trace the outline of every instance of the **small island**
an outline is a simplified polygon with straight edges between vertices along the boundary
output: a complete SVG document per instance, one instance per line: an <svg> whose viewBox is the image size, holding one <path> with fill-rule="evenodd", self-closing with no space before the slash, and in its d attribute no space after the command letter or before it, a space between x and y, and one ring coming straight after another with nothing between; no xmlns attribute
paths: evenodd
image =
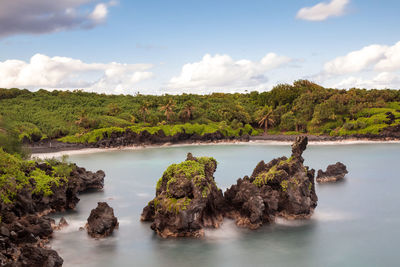
<svg viewBox="0 0 400 267"><path fill-rule="evenodd" d="M198 238L204 236L204 228L218 228L225 217L234 219L238 226L256 229L266 223L273 223L276 217L283 217L289 219L305 219L311 216L317 204L314 179L315 171L303 165L302 153L306 149L308 138L303 136L297 138L292 147L292 154L290 158L283 157L273 160L266 164L262 161L256 166L251 177L247 176L241 179L224 193L217 186L213 176L217 166L217 162L214 158L206 157L195 158L190 152L184 162L170 165L156 184L156 197L143 209L141 220L151 222L151 227L161 238L176 237L194 237Z"/></svg>

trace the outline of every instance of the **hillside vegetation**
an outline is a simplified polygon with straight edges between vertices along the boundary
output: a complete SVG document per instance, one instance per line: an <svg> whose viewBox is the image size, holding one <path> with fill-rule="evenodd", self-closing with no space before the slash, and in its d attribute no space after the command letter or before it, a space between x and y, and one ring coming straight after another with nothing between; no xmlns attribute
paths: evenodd
<svg viewBox="0 0 400 267"><path fill-rule="evenodd" d="M52 91L40 90L36 92L17 89L0 89L0 117L2 125L6 125L14 137L14 141L36 142L46 138L57 139L67 142L89 142L102 137L113 131L122 131L128 127L136 132L146 130L155 132L161 129L167 136L183 129L200 134L219 131L228 136L248 133L259 134L265 131L271 134L281 133L290 134L304 133L334 135L369 134L378 134L383 128L400 124L400 90L373 90L357 89L341 90L324 88L307 80L299 80L292 85L285 84L278 85L268 92L252 92L244 94L233 94L215 93L207 95L195 95L191 94L155 96L151 95L109 95L83 92L78 90L72 92L66 91ZM2 132L0 128L0 143L2 138Z"/></svg>

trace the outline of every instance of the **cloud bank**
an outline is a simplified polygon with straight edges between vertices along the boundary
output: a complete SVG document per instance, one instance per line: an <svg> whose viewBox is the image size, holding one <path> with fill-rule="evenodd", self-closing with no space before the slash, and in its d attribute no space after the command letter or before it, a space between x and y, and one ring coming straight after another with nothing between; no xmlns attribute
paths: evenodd
<svg viewBox="0 0 400 267"><path fill-rule="evenodd" d="M132 88L138 83L153 77L153 73L148 70L153 66L150 64L125 64L113 62L105 64L103 63L85 63L80 60L66 57L51 57L41 54L37 54L32 56L29 62L18 60L7 60L0 63L0 87L5 88L17 87L20 88L37 89L41 88L46 89L83 89L87 91L93 91L101 93L132 93Z"/></svg>
<svg viewBox="0 0 400 267"><path fill-rule="evenodd" d="M214 55L206 54L200 61L192 63L188 63L183 66L181 72L178 76L172 77L169 82L168 87L175 89L191 89L201 91L206 89L211 90L217 89L221 91L225 88L234 89L255 87L263 85L268 81L267 72L280 67L290 62L292 60L285 56L280 56L274 53L270 53L257 62L244 59L236 61L228 55Z"/></svg>
<svg viewBox="0 0 400 267"><path fill-rule="evenodd" d="M117 4L113 1L106 3L100 3L94 6L93 5L94 0L16 0L6 1L0 1L0 38L13 35L22 34L42 34L78 28L92 28L102 23L106 20L108 13L108 7Z"/></svg>
<svg viewBox="0 0 400 267"><path fill-rule="evenodd" d="M321 2L314 6L310 7L305 7L299 10L296 17L300 19L311 21L322 21L327 19L331 17L335 17L343 15L348 4L349 4L350 0L332 0L329 2Z"/></svg>
<svg viewBox="0 0 400 267"><path fill-rule="evenodd" d="M400 41L391 46L375 44L367 46L355 51L350 52L343 56L338 57L325 63L323 69L321 77L326 78L331 78L347 76L333 86L335 87L340 88L356 87L369 88L400 88Z"/></svg>

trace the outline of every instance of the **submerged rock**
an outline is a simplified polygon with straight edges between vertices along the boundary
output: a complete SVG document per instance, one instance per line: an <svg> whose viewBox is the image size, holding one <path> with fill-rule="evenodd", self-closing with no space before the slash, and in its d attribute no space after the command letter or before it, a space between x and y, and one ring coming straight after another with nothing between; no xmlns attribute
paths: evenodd
<svg viewBox="0 0 400 267"><path fill-rule="evenodd" d="M62 217L59 222L58 225L53 226L53 229L56 230L60 230L68 226L69 226L69 225L65 218L63 217Z"/></svg>
<svg viewBox="0 0 400 267"><path fill-rule="evenodd" d="M329 165L326 170L325 172L321 170L318 170L318 174L316 179L318 183L336 182L344 178L345 176L348 172L346 167L343 163L339 162L335 164Z"/></svg>
<svg viewBox="0 0 400 267"><path fill-rule="evenodd" d="M222 191L216 185L213 175L217 167L217 163L215 159L207 157L194 157L189 153L186 160L179 164L174 164L169 166L157 183L156 192L156 196L143 210L141 220L153 222L151 228L160 236L164 238L171 237L202 237L204 234L203 228L206 227L218 228L223 219L224 200Z"/></svg>
<svg viewBox="0 0 400 267"><path fill-rule="evenodd" d="M266 223L272 222L277 215L289 219L296 219L309 218L312 214L317 204L318 199L315 190L314 177L315 171L303 165L302 153L306 148L308 142L307 137L298 137L292 147L292 154L290 158L283 157L274 159L268 163L261 161L255 168L251 177L246 176L242 179L238 179L237 184L232 186L225 193L225 199L228 206L227 216L236 220L236 224L240 226L255 229Z"/></svg>
<svg viewBox="0 0 400 267"><path fill-rule="evenodd" d="M88 218L86 228L88 233L91 237L98 238L107 237L113 233L114 229L118 227L118 221L114 214L113 208L112 208L105 202L98 202L98 206L92 210Z"/></svg>

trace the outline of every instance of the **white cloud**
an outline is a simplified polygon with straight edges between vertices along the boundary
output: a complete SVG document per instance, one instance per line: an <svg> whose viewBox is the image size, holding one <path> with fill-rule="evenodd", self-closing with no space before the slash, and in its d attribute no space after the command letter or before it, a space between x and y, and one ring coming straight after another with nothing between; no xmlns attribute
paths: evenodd
<svg viewBox="0 0 400 267"><path fill-rule="evenodd" d="M350 52L347 55L338 57L324 64L324 74L332 75L336 75L353 73L367 70L371 69L377 71L393 71L400 70L400 41L393 46L381 45L376 44L364 47L362 49Z"/></svg>
<svg viewBox="0 0 400 267"><path fill-rule="evenodd" d="M108 93L121 93L128 92L138 83L153 77L153 73L148 71L153 66L150 64L125 64L113 62L105 64L103 63L85 63L80 60L66 57L51 57L40 54L36 54L27 62L19 60L7 60L0 63L0 87L7 88L15 87L33 89L43 88L46 89L84 89L88 91L92 91Z"/></svg>
<svg viewBox="0 0 400 267"><path fill-rule="evenodd" d="M381 72L371 79L351 76L346 78L333 86L335 88L354 88L352 87L361 88L371 89L400 88L400 77L397 73Z"/></svg>
<svg viewBox="0 0 400 267"><path fill-rule="evenodd" d="M362 71L363 70L378 62L384 55L388 48L388 46L378 45L372 45L364 47L360 50L355 51L351 52L344 56L338 57L335 59L324 64L324 69L325 73L332 74L343 74Z"/></svg>
<svg viewBox="0 0 400 267"><path fill-rule="evenodd" d="M384 54L384 57L375 65L375 69L378 70L383 70L388 71L399 70L400 68L400 41L394 45L392 46L387 48Z"/></svg>
<svg viewBox="0 0 400 267"><path fill-rule="evenodd" d="M235 61L228 55L216 55L214 56L207 54L203 57L201 61L192 63L185 64L182 68L181 73L171 79L168 85L169 88L176 89L188 88L200 90L211 90L215 89L220 90L224 88L228 88L231 90L239 88L246 88L259 86L266 83L268 79L266 75L268 71L279 67L290 62L290 58L284 56L280 56L273 53L269 53L258 62L251 61L246 59Z"/></svg>
<svg viewBox="0 0 400 267"><path fill-rule="evenodd" d="M322 21L328 19L329 17L340 16L344 14L346 6L348 5L350 1L348 0L332 0L329 2L322 2L317 4L317 5L310 7L305 7L299 10L296 17L300 19L312 21Z"/></svg>
<svg viewBox="0 0 400 267"><path fill-rule="evenodd" d="M12 35L21 34L40 34L78 28L92 28L105 21L108 13L108 7L117 4L113 1L107 3L103 3L97 4L93 9L93 4L96 0L33 0L15 0L7 1L0 1L0 38Z"/></svg>
<svg viewBox="0 0 400 267"><path fill-rule="evenodd" d="M93 11L90 15L90 18L94 21L99 22L99 23L104 21L106 19L108 12L107 5L103 3L96 5L95 9Z"/></svg>
<svg viewBox="0 0 400 267"><path fill-rule="evenodd" d="M325 63L322 72L313 76L314 80L323 84L329 87L342 88L358 87L370 89L371 88L400 88L400 41L391 46L377 44L366 46L358 50L353 51L343 56L338 57Z"/></svg>

